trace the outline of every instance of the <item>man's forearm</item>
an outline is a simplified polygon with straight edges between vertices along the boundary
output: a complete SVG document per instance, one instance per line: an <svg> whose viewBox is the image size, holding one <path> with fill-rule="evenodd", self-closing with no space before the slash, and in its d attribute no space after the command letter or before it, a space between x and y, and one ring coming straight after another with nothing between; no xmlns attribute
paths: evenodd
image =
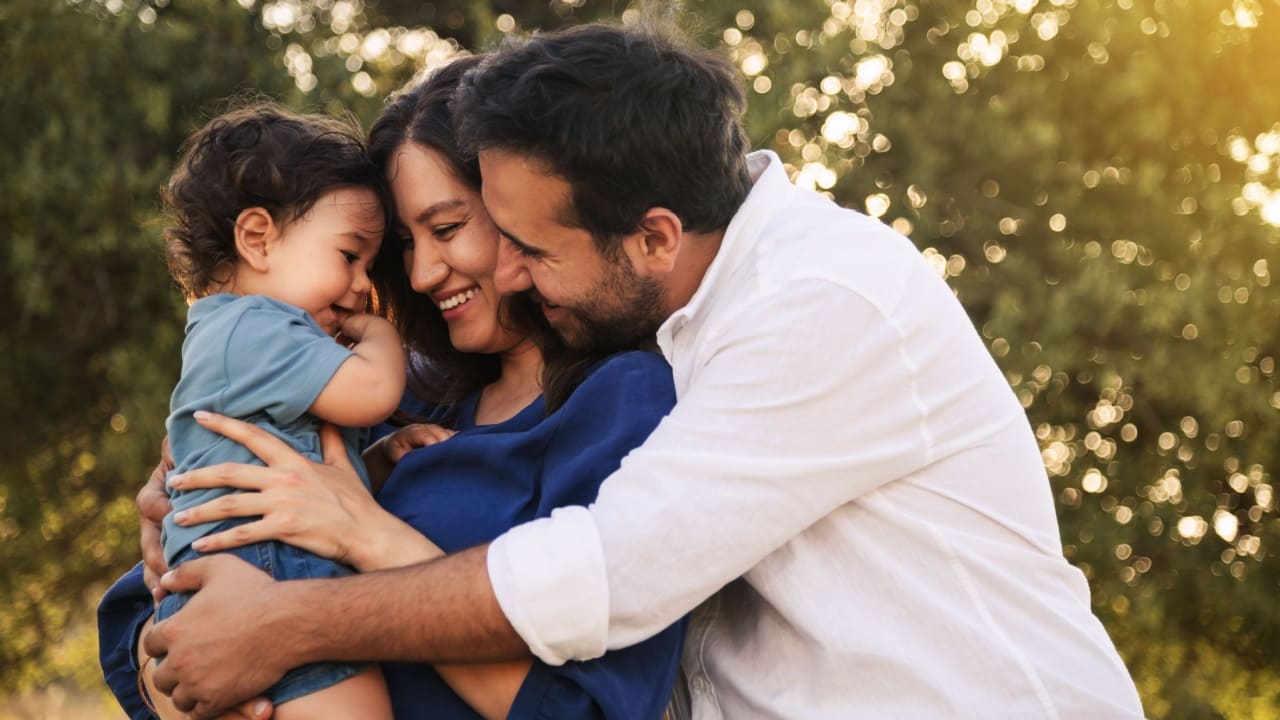
<svg viewBox="0 0 1280 720"><path fill-rule="evenodd" d="M529 656L528 648L512 627L499 607L488 578L485 545L424 563L333 580L295 581L279 585L285 616L281 630L298 643L305 663L326 660L440 662L509 660Z"/></svg>

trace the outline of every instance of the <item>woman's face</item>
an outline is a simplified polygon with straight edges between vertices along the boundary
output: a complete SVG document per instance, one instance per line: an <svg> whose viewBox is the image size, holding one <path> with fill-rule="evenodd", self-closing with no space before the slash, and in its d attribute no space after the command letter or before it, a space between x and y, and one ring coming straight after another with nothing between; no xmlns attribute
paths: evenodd
<svg viewBox="0 0 1280 720"><path fill-rule="evenodd" d="M429 147L407 141L393 154L388 171L398 216L397 234L405 240L404 265L412 288L432 301L445 319L452 343L457 350L470 353L502 353L517 347L525 338L504 328L499 318L501 299L492 281L499 248L499 234L485 210L480 195L457 178L444 157Z"/></svg>

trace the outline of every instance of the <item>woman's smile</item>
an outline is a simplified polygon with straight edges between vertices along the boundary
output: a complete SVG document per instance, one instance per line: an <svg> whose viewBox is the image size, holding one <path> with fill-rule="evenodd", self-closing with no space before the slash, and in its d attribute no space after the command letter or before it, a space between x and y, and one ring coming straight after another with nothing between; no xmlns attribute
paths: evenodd
<svg viewBox="0 0 1280 720"><path fill-rule="evenodd" d="M435 298L439 309L446 320L453 316L457 316L461 311L480 291L479 286L472 286L461 290L435 294Z"/></svg>

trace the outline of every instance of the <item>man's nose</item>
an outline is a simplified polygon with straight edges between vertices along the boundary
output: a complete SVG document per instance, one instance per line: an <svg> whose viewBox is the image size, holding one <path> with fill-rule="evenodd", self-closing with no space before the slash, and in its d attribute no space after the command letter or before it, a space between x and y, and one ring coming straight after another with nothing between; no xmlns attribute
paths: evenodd
<svg viewBox="0 0 1280 720"><path fill-rule="evenodd" d="M495 286L500 294L510 294L527 290L533 287L532 279L525 264L526 260L519 252L511 241L504 237L500 241L497 264L494 273Z"/></svg>

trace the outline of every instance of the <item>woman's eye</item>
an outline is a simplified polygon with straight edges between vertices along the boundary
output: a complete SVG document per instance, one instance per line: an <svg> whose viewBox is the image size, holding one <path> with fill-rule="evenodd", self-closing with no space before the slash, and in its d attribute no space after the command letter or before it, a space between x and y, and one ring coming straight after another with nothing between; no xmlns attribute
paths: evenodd
<svg viewBox="0 0 1280 720"><path fill-rule="evenodd" d="M353 264L359 259L359 255L355 253L346 251L342 251L342 255L346 260L348 264Z"/></svg>
<svg viewBox="0 0 1280 720"><path fill-rule="evenodd" d="M398 238L403 251L411 251L414 247L414 240L412 236L407 234Z"/></svg>
<svg viewBox="0 0 1280 720"><path fill-rule="evenodd" d="M456 231L462 227L464 223L452 223L450 224L438 226L432 229L433 235L438 238L446 238L452 236Z"/></svg>

